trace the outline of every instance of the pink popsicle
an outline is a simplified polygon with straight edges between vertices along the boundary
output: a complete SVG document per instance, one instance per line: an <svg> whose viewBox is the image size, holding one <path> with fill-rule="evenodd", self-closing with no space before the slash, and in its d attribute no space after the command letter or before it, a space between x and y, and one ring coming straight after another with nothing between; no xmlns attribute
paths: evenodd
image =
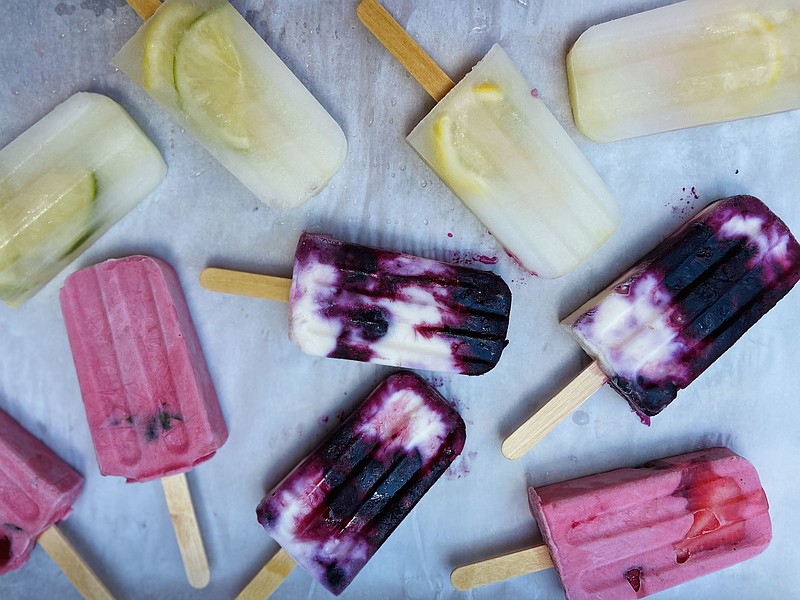
<svg viewBox="0 0 800 600"><path fill-rule="evenodd" d="M746 460L726 448L713 448L650 462L638 468L622 469L529 490L531 510L539 525L569 599L619 600L640 598L743 561L762 552L771 541L771 525L767 500L754 467Z"/></svg>
<svg viewBox="0 0 800 600"><path fill-rule="evenodd" d="M0 575L24 565L36 543L45 550L82 596L94 600L113 600L111 593L59 529L58 523L69 515L83 485L83 478L40 441L28 432L8 414L0 409Z"/></svg>
<svg viewBox="0 0 800 600"><path fill-rule="evenodd" d="M456 588L463 590L556 566L569 600L630 600L644 597L751 558L763 551L771 541L771 525L767 500L754 467L746 460L725 447L705 450L653 461L636 468L624 468L529 490L530 507L546 543L460 567L453 571L451 581Z"/></svg>
<svg viewBox="0 0 800 600"><path fill-rule="evenodd" d="M227 430L196 332L175 271L164 261L146 256L133 256L106 262L80 270L69 277L61 293L61 303L83 398L101 472L125 477L129 482L142 481L184 472L213 456L227 439Z"/></svg>
<svg viewBox="0 0 800 600"><path fill-rule="evenodd" d="M176 273L165 261L145 256L131 256L101 263L72 274L61 291L61 303L79 382L101 472L106 475L124 476L129 482L147 481L161 476L189 581L194 587L203 588L211 577L184 473L196 465L212 457L227 439L228 432L189 311Z"/></svg>
<svg viewBox="0 0 800 600"><path fill-rule="evenodd" d="M39 536L51 526L67 517L82 488L83 478L40 441L28 432L6 413L0 409L0 575L20 567L26 562Z"/></svg>

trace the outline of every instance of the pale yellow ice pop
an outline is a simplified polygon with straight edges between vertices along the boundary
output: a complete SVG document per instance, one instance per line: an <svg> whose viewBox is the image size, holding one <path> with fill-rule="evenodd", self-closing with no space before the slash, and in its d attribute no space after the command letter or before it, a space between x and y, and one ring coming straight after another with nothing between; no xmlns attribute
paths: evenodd
<svg viewBox="0 0 800 600"><path fill-rule="evenodd" d="M516 260L527 270L543 278L554 278L566 274L590 256L612 235L618 220L617 203L599 175L499 45L493 46L482 60L454 88L452 82L402 29L376 0L362 0L358 8L359 18L402 63L429 93L439 102L408 136L409 143Z"/></svg>
<svg viewBox="0 0 800 600"><path fill-rule="evenodd" d="M667 131L800 108L800 0L688 0L591 27L579 37L567 57L570 96L576 124L585 135L598 142L608 142Z"/></svg>
<svg viewBox="0 0 800 600"><path fill-rule="evenodd" d="M266 204L274 208L294 208L318 193L338 170L346 157L347 143L340 127L306 88L227 0L166 0L113 59L114 63L130 78L139 85L236 177ZM141 15L148 16L152 7L128 0Z"/></svg>

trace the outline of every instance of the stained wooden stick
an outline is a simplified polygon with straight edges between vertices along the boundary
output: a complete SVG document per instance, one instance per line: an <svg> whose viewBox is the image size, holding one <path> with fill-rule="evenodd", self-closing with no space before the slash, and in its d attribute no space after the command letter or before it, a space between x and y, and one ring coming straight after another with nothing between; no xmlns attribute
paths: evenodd
<svg viewBox="0 0 800 600"><path fill-rule="evenodd" d="M240 593L235 600L263 600L270 597L279 586L288 576L295 566L294 560L281 548L278 552L261 570Z"/></svg>
<svg viewBox="0 0 800 600"><path fill-rule="evenodd" d="M577 409L580 405L608 381L608 377L602 371L596 361L592 363L561 391L536 412L505 440L502 445L502 454L509 459L518 459L543 438L558 424Z"/></svg>
<svg viewBox="0 0 800 600"><path fill-rule="evenodd" d="M447 75L396 21L377 0L362 0L357 7L357 14L360 20L366 27L409 72L426 91L438 102L456 85Z"/></svg>
<svg viewBox="0 0 800 600"><path fill-rule="evenodd" d="M161 0L127 0L128 3L141 18L145 20L149 19L155 12L161 4Z"/></svg>
<svg viewBox="0 0 800 600"><path fill-rule="evenodd" d="M103 583L65 537L57 526L53 525L44 532L38 539L38 543L59 567L83 598L87 600L114 600L113 596Z"/></svg>
<svg viewBox="0 0 800 600"><path fill-rule="evenodd" d="M164 491L187 578L191 586L198 589L206 587L210 580L210 572L206 554L185 473L160 478Z"/></svg>
<svg viewBox="0 0 800 600"><path fill-rule="evenodd" d="M201 272L200 281L203 288L211 291L262 298L278 301L289 302L289 294L291 283L291 279L217 268L207 268Z"/></svg>
<svg viewBox="0 0 800 600"><path fill-rule="evenodd" d="M451 573L451 582L454 588L462 591L550 568L554 566L547 545L539 545L511 553L458 567Z"/></svg>

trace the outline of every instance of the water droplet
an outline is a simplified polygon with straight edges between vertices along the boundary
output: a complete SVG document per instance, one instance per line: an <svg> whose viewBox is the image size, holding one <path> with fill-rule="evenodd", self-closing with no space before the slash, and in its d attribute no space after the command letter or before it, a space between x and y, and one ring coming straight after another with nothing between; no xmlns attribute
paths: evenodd
<svg viewBox="0 0 800 600"><path fill-rule="evenodd" d="M421 187L426 188L428 184L427 185L427 181L423 180L421 183Z"/></svg>
<svg viewBox="0 0 800 600"><path fill-rule="evenodd" d="M402 165L399 167L400 171L404 171L406 170L406 166L404 165Z"/></svg>
<svg viewBox="0 0 800 600"><path fill-rule="evenodd" d="M430 222L426 219L425 218L423 222L425 224L423 225L428 225L429 223Z"/></svg>
<svg viewBox="0 0 800 600"><path fill-rule="evenodd" d="M579 410L572 414L572 419L575 424L582 426L588 424L590 420L589 414L581 410Z"/></svg>
<svg viewBox="0 0 800 600"><path fill-rule="evenodd" d="M397 100L396 98L392 98L391 101L391 106L396 106L397 104Z"/></svg>

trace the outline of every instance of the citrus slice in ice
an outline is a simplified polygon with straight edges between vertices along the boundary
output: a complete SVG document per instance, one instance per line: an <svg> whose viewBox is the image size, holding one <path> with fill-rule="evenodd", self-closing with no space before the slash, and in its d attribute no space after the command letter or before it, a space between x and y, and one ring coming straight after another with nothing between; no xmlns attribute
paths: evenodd
<svg viewBox="0 0 800 600"><path fill-rule="evenodd" d="M482 150L464 134L467 127L475 129L479 126L472 123L470 117L476 119L488 117L485 112L487 104L492 105L503 100L504 96L500 87L490 81L475 85L471 90L470 98L457 110L459 118L455 118L445 111L434 121L433 132L434 157L441 176L449 185L467 193L481 193L485 191L487 183L486 179L493 168ZM477 101L478 107L473 103L473 99Z"/></svg>
<svg viewBox="0 0 800 600"><path fill-rule="evenodd" d="M731 38L731 44L719 44L719 52L725 54L718 59L734 66L729 71L723 74L721 84L725 92L754 87L770 87L776 83L781 71L782 61L780 44L775 34L773 25L761 15L755 12L743 12L714 27L715 33L724 38Z"/></svg>
<svg viewBox="0 0 800 600"><path fill-rule="evenodd" d="M183 34L196 19L202 15L203 11L187 3L174 2L161 6L148 22L144 40L143 63L143 83L145 90L158 96L165 93L174 97L176 90L174 79L174 63L176 51Z"/></svg>
<svg viewBox="0 0 800 600"><path fill-rule="evenodd" d="M25 255L36 253L40 247L48 248L48 253L57 256L74 243L76 238L88 225L97 191L96 176L88 171L78 172L58 170L49 172L27 187L0 201L0 272L4 271Z"/></svg>
<svg viewBox="0 0 800 600"><path fill-rule="evenodd" d="M175 57L175 80L181 108L210 134L234 149L248 150L252 143L248 111L255 93L243 66L240 54L234 41L235 33L228 10L234 10L226 4L205 14L194 22L184 33L178 45Z"/></svg>

